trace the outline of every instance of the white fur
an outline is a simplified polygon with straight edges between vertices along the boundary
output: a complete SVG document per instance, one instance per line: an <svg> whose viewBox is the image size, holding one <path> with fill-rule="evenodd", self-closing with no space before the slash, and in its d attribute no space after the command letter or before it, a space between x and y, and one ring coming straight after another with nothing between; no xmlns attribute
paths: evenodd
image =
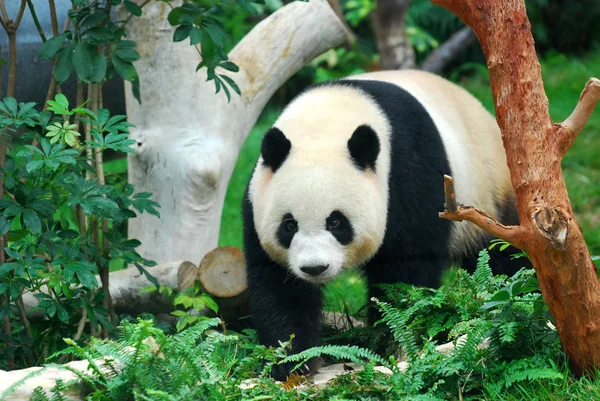
<svg viewBox="0 0 600 401"><path fill-rule="evenodd" d="M343 246L335 239L331 233L325 230L309 231L301 230L295 234L288 252L289 267L292 272L299 277L308 281L319 284L326 282L338 275L342 270L346 257L346 252ZM317 276L311 276L300 269L306 266L318 266L326 264L329 268Z"/></svg>

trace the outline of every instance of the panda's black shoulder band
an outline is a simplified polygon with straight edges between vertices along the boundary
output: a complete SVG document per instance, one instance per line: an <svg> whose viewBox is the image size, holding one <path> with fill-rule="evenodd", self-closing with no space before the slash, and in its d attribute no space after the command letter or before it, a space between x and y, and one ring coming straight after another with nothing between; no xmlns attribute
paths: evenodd
<svg viewBox="0 0 600 401"><path fill-rule="evenodd" d="M274 173L284 162L291 150L291 142L285 136L282 131L275 127L272 127L264 136L261 146L261 153L263 160L263 165L271 168Z"/></svg>

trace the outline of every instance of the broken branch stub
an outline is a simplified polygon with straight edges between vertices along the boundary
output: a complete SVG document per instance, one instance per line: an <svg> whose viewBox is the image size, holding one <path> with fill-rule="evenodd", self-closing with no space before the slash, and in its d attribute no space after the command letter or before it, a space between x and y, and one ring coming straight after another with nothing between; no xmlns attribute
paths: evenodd
<svg viewBox="0 0 600 401"><path fill-rule="evenodd" d="M525 233L523 226L506 226L500 223L485 212L472 206L466 206L457 202L454 187L454 182L452 177L445 175L444 178L445 205L445 210L439 213L440 218L442 218L453 221L469 221L490 234L506 241L517 248L522 249L524 245Z"/></svg>
<svg viewBox="0 0 600 401"><path fill-rule="evenodd" d="M586 84L582 92L575 108L569 117L564 122L557 124L558 130L555 132L558 137L557 146L562 157L572 145L579 133L584 127L600 99L600 80L596 78L590 78Z"/></svg>

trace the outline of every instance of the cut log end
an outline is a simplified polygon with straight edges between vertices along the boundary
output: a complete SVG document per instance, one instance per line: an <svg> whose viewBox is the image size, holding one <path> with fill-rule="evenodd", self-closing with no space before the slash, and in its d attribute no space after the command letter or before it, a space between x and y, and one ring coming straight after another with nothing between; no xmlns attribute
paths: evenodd
<svg viewBox="0 0 600 401"><path fill-rule="evenodd" d="M219 247L208 253L201 262L198 271L198 279L205 291L217 297L226 298L230 298L239 295L245 291L247 287L246 278L246 263L241 249L234 247Z"/></svg>

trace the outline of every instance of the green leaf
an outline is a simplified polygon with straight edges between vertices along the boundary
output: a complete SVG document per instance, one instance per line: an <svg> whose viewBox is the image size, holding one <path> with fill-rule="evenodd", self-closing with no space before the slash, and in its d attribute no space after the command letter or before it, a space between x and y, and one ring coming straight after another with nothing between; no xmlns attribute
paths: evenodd
<svg viewBox="0 0 600 401"><path fill-rule="evenodd" d="M30 209L26 209L23 213L23 222L26 227L31 233L36 234L41 233L41 222L38 216L34 211Z"/></svg>
<svg viewBox="0 0 600 401"><path fill-rule="evenodd" d="M218 47L222 47L224 42L225 36L224 28L221 23L217 20L212 18L205 18L202 23L202 25L213 41Z"/></svg>
<svg viewBox="0 0 600 401"><path fill-rule="evenodd" d="M73 69L73 53L75 45L73 43L67 47L62 49L59 56L58 60L56 64L54 73L57 83L61 84L65 82L69 77Z"/></svg>
<svg viewBox="0 0 600 401"><path fill-rule="evenodd" d="M67 33L64 33L53 37L45 42L40 46L39 53L39 59L50 59L54 57L57 53L67 37Z"/></svg>
<svg viewBox="0 0 600 401"><path fill-rule="evenodd" d="M14 219L14 217L7 217L0 215L0 235L4 235L5 234L9 231L11 226Z"/></svg>
<svg viewBox="0 0 600 401"><path fill-rule="evenodd" d="M109 41L115 38L115 34L111 30L105 27L101 26L95 26L85 32L89 38L99 42Z"/></svg>
<svg viewBox="0 0 600 401"><path fill-rule="evenodd" d="M202 294L200 298L202 299L205 304L205 306L212 310L216 313L218 313L218 309L219 309L218 305L210 296L206 294Z"/></svg>
<svg viewBox="0 0 600 401"><path fill-rule="evenodd" d="M76 272L77 277L82 285L87 288L92 289L98 286L98 283L94 273L97 269L95 265L94 265L89 262L82 262L77 263L75 272Z"/></svg>
<svg viewBox="0 0 600 401"><path fill-rule="evenodd" d="M139 53L134 49L129 47L116 46L113 52L113 54L114 54L124 61L127 61L131 62L136 61L140 59Z"/></svg>
<svg viewBox="0 0 600 401"><path fill-rule="evenodd" d="M230 61L224 61L219 64L219 66L229 71L233 72L237 72L239 71L239 67L234 63Z"/></svg>
<svg viewBox="0 0 600 401"><path fill-rule="evenodd" d="M28 173L31 173L37 170L43 166L44 165L44 161L42 160L33 160L29 162L28 162L26 166L26 169Z"/></svg>
<svg viewBox="0 0 600 401"><path fill-rule="evenodd" d="M240 7L253 14L258 15L259 13L257 9L250 4L251 3L245 0L236 0L236 2Z"/></svg>
<svg viewBox="0 0 600 401"><path fill-rule="evenodd" d="M138 75L136 70L132 63L123 60L119 57L115 55L111 55L111 60L115 68L120 76L125 80L133 82L138 80Z"/></svg>
<svg viewBox="0 0 600 401"><path fill-rule="evenodd" d="M81 81L88 82L92 74L92 59L89 51L84 42L81 42L76 45L73 56L73 65L78 77Z"/></svg>
<svg viewBox="0 0 600 401"><path fill-rule="evenodd" d="M201 29L197 28L198 27L193 27L189 35L190 37L190 43L191 45L195 45L201 42L202 38L202 33Z"/></svg>
<svg viewBox="0 0 600 401"><path fill-rule="evenodd" d="M20 263L13 262L9 262L1 265L0 266L0 275L3 275L22 266Z"/></svg>
<svg viewBox="0 0 600 401"><path fill-rule="evenodd" d="M28 206L32 209L41 214L47 216L52 214L55 210L56 209L54 205L51 201L47 200L42 200L38 199L30 203L29 204Z"/></svg>
<svg viewBox="0 0 600 401"><path fill-rule="evenodd" d="M98 83L102 81L106 75L107 63L106 59L103 54L98 54L92 61L92 72L89 80L93 83Z"/></svg>
<svg viewBox="0 0 600 401"><path fill-rule="evenodd" d="M65 308L62 305L58 304L56 306L58 313L59 320L63 322L64 323L68 323L69 321L69 315Z"/></svg>
<svg viewBox="0 0 600 401"><path fill-rule="evenodd" d="M173 37L173 41L175 42L179 42L185 40L190 34L192 27L192 25L180 25L174 32Z"/></svg>
<svg viewBox="0 0 600 401"><path fill-rule="evenodd" d="M170 25L175 26L179 25L180 23L180 19L181 15L185 13L186 11L180 7L177 7L172 9L169 13L167 18Z"/></svg>
<svg viewBox="0 0 600 401"><path fill-rule="evenodd" d="M229 77L225 75L219 74L220 77L227 82L227 83L239 96L241 93L241 92L234 80Z"/></svg>
<svg viewBox="0 0 600 401"><path fill-rule="evenodd" d="M140 6L133 2L129 0L124 0L124 4L127 10L132 14L138 17L142 15L142 9Z"/></svg>
<svg viewBox="0 0 600 401"><path fill-rule="evenodd" d="M8 111L10 115L16 115L18 111L18 105L16 99L12 97L6 97L4 100L4 104L5 104Z"/></svg>

